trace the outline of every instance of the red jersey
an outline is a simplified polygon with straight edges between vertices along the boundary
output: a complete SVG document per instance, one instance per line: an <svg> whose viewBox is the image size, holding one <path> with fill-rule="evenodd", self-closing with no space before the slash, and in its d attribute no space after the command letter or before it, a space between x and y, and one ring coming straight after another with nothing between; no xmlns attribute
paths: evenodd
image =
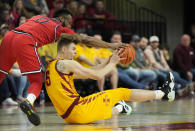
<svg viewBox="0 0 195 131"><path fill-rule="evenodd" d="M72 29L65 27L61 26L61 23L55 19L46 17L44 16L40 16L38 15L33 17L23 24L16 28L15 29L15 30L28 33L31 34L38 44L38 47L40 47L47 44L51 43L59 39L61 33L75 34L75 33Z"/></svg>

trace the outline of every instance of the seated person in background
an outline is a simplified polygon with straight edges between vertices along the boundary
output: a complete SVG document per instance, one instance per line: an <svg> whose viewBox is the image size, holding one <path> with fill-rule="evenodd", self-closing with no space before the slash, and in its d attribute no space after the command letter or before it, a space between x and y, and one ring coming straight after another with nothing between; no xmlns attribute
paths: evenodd
<svg viewBox="0 0 195 131"><path fill-rule="evenodd" d="M13 21L13 17L10 12L10 8L8 7L3 6L0 11L0 15L1 13L0 18L0 26L2 26L4 24L8 25L9 29L13 29L14 27Z"/></svg>
<svg viewBox="0 0 195 131"><path fill-rule="evenodd" d="M169 66L171 66L171 61L169 52L169 48L168 45L162 45L164 44L160 45L160 50L161 50L164 57Z"/></svg>
<svg viewBox="0 0 195 131"><path fill-rule="evenodd" d="M190 36L186 34L184 34L181 38L181 43L175 48L173 58L173 66L174 70L175 70L182 76L186 79L190 81L195 81L195 67L194 69L195 63L195 52L191 46L190 48ZM193 93L195 92L191 91L192 94L195 94Z"/></svg>
<svg viewBox="0 0 195 131"><path fill-rule="evenodd" d="M148 45L148 39L145 37L141 37L140 42L140 47L144 52L145 49Z"/></svg>
<svg viewBox="0 0 195 131"><path fill-rule="evenodd" d="M64 8L64 0L54 0L53 3L54 8L50 9L49 15L47 15L51 18L53 18L54 12L57 10Z"/></svg>
<svg viewBox="0 0 195 131"><path fill-rule="evenodd" d="M67 5L67 9L72 13L73 17L74 20L74 16L77 16L79 12L78 9L78 2L75 0L71 0L69 4Z"/></svg>
<svg viewBox="0 0 195 131"><path fill-rule="evenodd" d="M16 93L15 83L13 77L10 75L6 75L6 76L0 85L0 101L3 106L18 106L18 103L12 99L12 95L13 96L15 97Z"/></svg>
<svg viewBox="0 0 195 131"><path fill-rule="evenodd" d="M88 17L86 13L86 6L82 4L83 5L79 5L78 8L78 13L77 15L73 17L73 23L72 27L77 31L75 32L86 32L88 34L92 34L92 22L91 22L88 20L80 20Z"/></svg>
<svg viewBox="0 0 195 131"><path fill-rule="evenodd" d="M90 8L88 11L88 15L90 18L103 19L115 19L115 16L111 13L104 9L104 4L101 0L97 0L95 4L95 8Z"/></svg>
<svg viewBox="0 0 195 131"><path fill-rule="evenodd" d="M173 64L173 68L177 71L183 76L187 79L191 80L192 81L195 76L195 68L193 68L195 65L195 52L190 46L190 36L186 34L184 34L181 39L181 43L176 47L174 51Z"/></svg>
<svg viewBox="0 0 195 131"><path fill-rule="evenodd" d="M113 68L107 75L100 80L97 81L99 90L102 91L104 90L105 79L108 78L110 79L111 87L112 89L116 89L118 85L118 73L117 68ZM112 54L112 53L109 49L103 48L94 48L94 52L96 52L96 57L97 55L96 60L98 64L100 64L108 60L109 58ZM102 40L102 36L98 34L97 34L95 35L94 36L94 37L99 39Z"/></svg>
<svg viewBox="0 0 195 131"><path fill-rule="evenodd" d="M96 65L96 55L94 51L92 51L92 49L81 43L79 44L77 44L76 47L77 53L74 58L75 60L85 67L89 68L95 65ZM84 36L86 35L84 34L80 34Z"/></svg>
<svg viewBox="0 0 195 131"><path fill-rule="evenodd" d="M2 39L9 30L9 26L6 24L2 24L0 27L0 46L1 44Z"/></svg>
<svg viewBox="0 0 195 131"><path fill-rule="evenodd" d="M77 44L76 47L77 53L74 58L78 62L83 66L89 68L91 68L99 63L101 63L105 61L105 60L109 58L109 57L112 53L107 49L101 48L92 48L88 47L85 45L81 44ZM112 87L110 88L114 89L117 88L118 82L118 74L116 68L114 68L105 76L108 77L109 77L111 82ZM98 87L100 91L103 91L104 89L105 77L101 78L103 79L97 81ZM95 35L94 37L101 39L101 36L99 35Z"/></svg>
<svg viewBox="0 0 195 131"><path fill-rule="evenodd" d="M95 4L95 8L89 8L87 12L87 16L90 18L98 19L96 20L98 21L94 21L93 24L94 25L93 28L95 30L97 30L97 32L102 30L107 29L113 30L113 29L115 26L115 24L111 22L104 22L101 20L114 20L115 18L115 16L110 12L104 9L104 4L102 0L97 0Z"/></svg>
<svg viewBox="0 0 195 131"><path fill-rule="evenodd" d="M165 59L163 53L162 55L162 51L159 50L159 38L156 36L151 36L149 42L150 40L150 45L145 49L144 54L145 52L146 57L149 61L149 62L152 66L156 72L158 76L162 76L164 80L165 78L166 80L167 73L171 71L173 73L175 80L177 86L178 84L183 86L184 87L189 86L190 82L186 80L181 78L179 74L177 72L173 71L172 70L167 63Z"/></svg>
<svg viewBox="0 0 195 131"><path fill-rule="evenodd" d="M27 11L24 7L23 5L23 1L21 0L15 0L12 7L11 14L13 17L13 23L14 27L16 27L20 24L17 24L20 22L18 22L21 16L24 16L26 18L30 18L34 15L28 12Z"/></svg>
<svg viewBox="0 0 195 131"><path fill-rule="evenodd" d="M74 56L76 53L76 48L75 43L78 42L62 38L64 37L61 34L61 38L58 43L58 48L57 59L51 62L50 62L45 74L46 82L45 81L47 92L51 100L57 111L59 116L61 116L64 121L68 123L83 124L90 123L99 120L107 119L122 112L129 114L131 111L127 104L121 103L116 103L122 100L129 101L141 102L156 99L160 99L164 98L170 100L168 101L173 101L175 96L173 76L172 73L169 73L167 80L162 86L161 90L152 91L120 88L104 91L90 95L86 97L81 97L76 91L74 86L74 82L73 78L79 78L86 79L88 78L97 80L103 77L114 68L117 63L121 60L120 56L121 50L115 51L109 59L103 63L93 68L86 68L82 66L77 62L73 60ZM113 105L118 104L115 106Z"/></svg>
<svg viewBox="0 0 195 131"><path fill-rule="evenodd" d="M56 42L54 43L53 43L43 46L38 49L39 54L41 55L39 56L45 56L45 59L47 62L56 58L57 54L57 42Z"/></svg>
<svg viewBox="0 0 195 131"><path fill-rule="evenodd" d="M28 88L30 84L26 76L22 76L21 72L17 63L17 61L13 66L10 71L10 75L14 78L14 83L15 85L13 86L16 86L17 91L16 95L17 93L17 100L21 101L25 101L23 100L27 97L28 93Z"/></svg>
<svg viewBox="0 0 195 131"><path fill-rule="evenodd" d="M152 70L146 62L145 59L144 53L142 49L140 47L140 37L137 35L133 35L131 40L130 44L134 47L136 55L135 58L133 62L134 66L132 67L128 67L130 68L125 69L125 71L129 76L134 77L134 81L135 80L147 86L148 86L153 82L155 82L157 77L156 73Z"/></svg>
<svg viewBox="0 0 195 131"><path fill-rule="evenodd" d="M139 89L143 89L147 88L147 85L145 85L141 83L139 83L132 78L132 76L129 76L125 71L125 69L129 68L129 65L124 65L118 64L117 67L118 65L117 71L118 69L119 82L122 83L122 86L125 87ZM114 32L111 38L111 43L120 42L118 43L122 42L122 37L120 32L116 31L117 32Z"/></svg>
<svg viewBox="0 0 195 131"><path fill-rule="evenodd" d="M45 0L23 0L23 3L26 10L27 8L27 10L35 15L40 14L43 12L46 12L48 14L49 13L49 9L48 8Z"/></svg>

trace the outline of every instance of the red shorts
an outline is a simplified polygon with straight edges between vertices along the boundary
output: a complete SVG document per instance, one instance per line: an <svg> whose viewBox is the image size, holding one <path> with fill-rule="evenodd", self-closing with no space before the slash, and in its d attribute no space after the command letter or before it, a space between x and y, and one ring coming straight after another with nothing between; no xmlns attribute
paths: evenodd
<svg viewBox="0 0 195 131"><path fill-rule="evenodd" d="M41 72L42 68L42 66L40 58L37 51L37 43L31 35L26 33L16 32L9 31L4 37L1 44L0 49L0 72L7 73L8 73L11 68L16 61L18 62L20 69L23 75L33 73L37 73Z"/></svg>

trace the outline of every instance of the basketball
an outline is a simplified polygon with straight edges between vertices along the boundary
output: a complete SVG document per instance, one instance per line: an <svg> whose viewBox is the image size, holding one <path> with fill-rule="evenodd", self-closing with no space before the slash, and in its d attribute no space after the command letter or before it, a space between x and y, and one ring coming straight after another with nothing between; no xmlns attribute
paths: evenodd
<svg viewBox="0 0 195 131"><path fill-rule="evenodd" d="M120 64L124 65L128 65L128 64L132 63L135 58L136 53L135 52L134 47L129 44L128 45L128 46L124 48L123 49L122 53L124 54L120 57L122 58L126 58L122 60L121 59Z"/></svg>

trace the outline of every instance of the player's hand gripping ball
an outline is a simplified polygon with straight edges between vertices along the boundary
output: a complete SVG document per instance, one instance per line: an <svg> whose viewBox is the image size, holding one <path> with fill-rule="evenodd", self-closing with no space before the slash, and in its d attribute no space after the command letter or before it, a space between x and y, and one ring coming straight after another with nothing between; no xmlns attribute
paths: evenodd
<svg viewBox="0 0 195 131"><path fill-rule="evenodd" d="M134 47L129 44L126 45L128 46L121 48L117 49L120 51L120 55L121 53L124 54L119 57L123 58L125 58L121 60L119 64L126 65L130 64L131 63L132 63L135 58L135 54L136 55Z"/></svg>

